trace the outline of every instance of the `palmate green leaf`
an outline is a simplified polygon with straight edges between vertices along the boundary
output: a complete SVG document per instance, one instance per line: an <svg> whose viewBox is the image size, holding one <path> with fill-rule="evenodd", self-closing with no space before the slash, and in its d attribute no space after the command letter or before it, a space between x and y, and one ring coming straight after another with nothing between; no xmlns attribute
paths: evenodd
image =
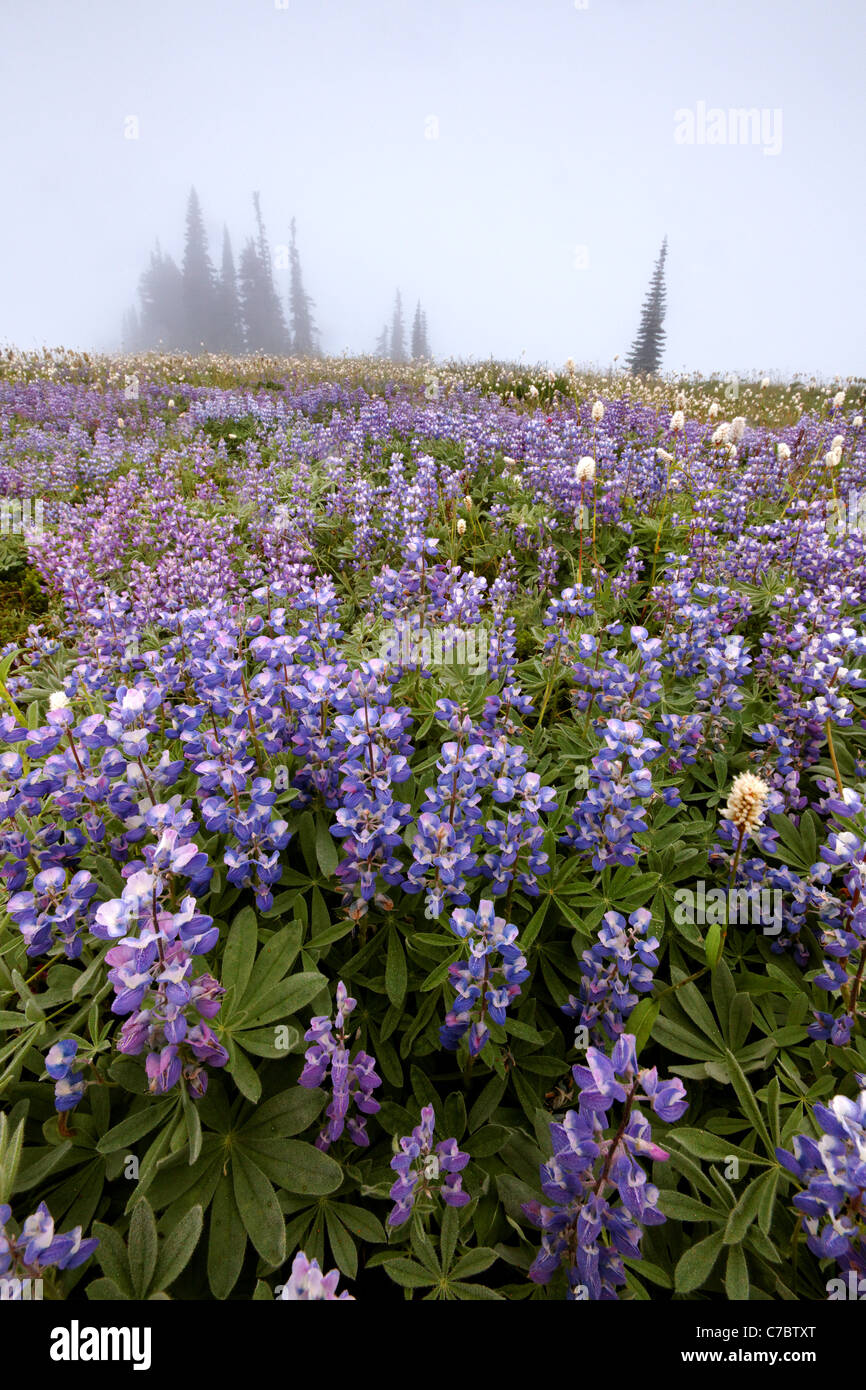
<svg viewBox="0 0 866 1390"><path fill-rule="evenodd" d="M690 1293L702 1287L711 1275L723 1246L723 1232L715 1232L686 1251L680 1259L675 1269L675 1288L678 1293Z"/></svg>
<svg viewBox="0 0 866 1390"><path fill-rule="evenodd" d="M408 971L403 945L396 927L392 925L389 930L386 961L385 978L386 991L391 1004L396 1007L402 1005L408 987Z"/></svg>
<svg viewBox="0 0 866 1390"><path fill-rule="evenodd" d="M226 1175L218 1184L211 1209L207 1263L208 1280L211 1291L216 1299L226 1299L237 1282L243 1263L247 1241L246 1230L235 1200L232 1179Z"/></svg>
<svg viewBox="0 0 866 1390"><path fill-rule="evenodd" d="M142 1200L135 1206L131 1218L128 1241L128 1254L130 1274L137 1299L143 1299L147 1296L157 1259L158 1235L152 1208L146 1200Z"/></svg>
<svg viewBox="0 0 866 1390"><path fill-rule="evenodd" d="M120 1291L120 1297L132 1299L136 1296L126 1245L118 1231L111 1226L99 1222L94 1224L92 1234L98 1238L100 1243L95 1253L95 1257L105 1275Z"/></svg>
<svg viewBox="0 0 866 1390"><path fill-rule="evenodd" d="M725 1055L733 1086L745 1114L750 1119L757 1134L771 1158L775 1158L774 1145L754 1093L737 1059L730 1050L726 1050Z"/></svg>
<svg viewBox="0 0 866 1390"><path fill-rule="evenodd" d="M385 1261L383 1267L390 1278L402 1287L411 1289L422 1288L428 1288L438 1282L438 1278L422 1265L412 1260L402 1257L394 1257Z"/></svg>
<svg viewBox="0 0 866 1390"><path fill-rule="evenodd" d="M729 1214L724 1234L725 1244L734 1244L742 1241L751 1223L756 1219L768 1179L776 1180L777 1170L762 1174L753 1180L739 1198L736 1204Z"/></svg>
<svg viewBox="0 0 866 1390"><path fill-rule="evenodd" d="M266 1262L272 1265L279 1265L286 1258L285 1225L272 1184L252 1158L251 1153L246 1147L236 1144L232 1148L232 1173L235 1201L243 1223L257 1251Z"/></svg>
<svg viewBox="0 0 866 1390"><path fill-rule="evenodd" d="M179 1109L180 1099L176 1094L162 1099L154 1099L113 1127L96 1144L97 1153L105 1154L128 1149L158 1125L170 1125L171 1121L170 1117Z"/></svg>
<svg viewBox="0 0 866 1390"><path fill-rule="evenodd" d="M468 1279L487 1270L498 1258L497 1253L494 1249L487 1247L475 1247L458 1259L449 1272L449 1281L455 1279Z"/></svg>
<svg viewBox="0 0 866 1390"><path fill-rule="evenodd" d="M338 1209L329 1205L325 1210L325 1219L328 1238L334 1258L339 1268L348 1278L353 1279L357 1276L358 1264L358 1254L356 1245L349 1232L340 1219Z"/></svg>
<svg viewBox="0 0 866 1390"><path fill-rule="evenodd" d="M255 911L247 906L235 916L227 937L222 963L221 982L227 990L231 989L231 996L225 1002L226 1014L232 1013L246 991L256 955L258 926Z"/></svg>
<svg viewBox="0 0 866 1390"><path fill-rule="evenodd" d="M734 1301L747 1301L750 1296L750 1286L747 1261L741 1245L731 1245L728 1251L725 1279L725 1286L728 1299Z"/></svg>
<svg viewBox="0 0 866 1390"><path fill-rule="evenodd" d="M160 1240L158 1256L151 1283L151 1290L164 1291L177 1279L187 1265L198 1243L203 1225L203 1211L200 1205L193 1206L165 1237Z"/></svg>
<svg viewBox="0 0 866 1390"><path fill-rule="evenodd" d="M327 1092L320 1088L308 1088L295 1086L282 1091L252 1111L242 1126L240 1136L243 1142L283 1139L302 1133L318 1118L327 1098Z"/></svg>

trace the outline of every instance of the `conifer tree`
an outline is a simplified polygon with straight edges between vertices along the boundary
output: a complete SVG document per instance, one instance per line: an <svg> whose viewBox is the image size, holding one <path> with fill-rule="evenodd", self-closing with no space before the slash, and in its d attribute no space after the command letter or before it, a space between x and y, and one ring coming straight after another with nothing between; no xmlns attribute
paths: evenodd
<svg viewBox="0 0 866 1390"><path fill-rule="evenodd" d="M383 326L380 334L376 342L374 352L377 357L384 358L388 357L388 325L387 321Z"/></svg>
<svg viewBox="0 0 866 1390"><path fill-rule="evenodd" d="M402 363L406 361L406 336L403 318L401 294L398 288L396 295L391 327L390 346L390 356L392 361Z"/></svg>
<svg viewBox="0 0 866 1390"><path fill-rule="evenodd" d="M216 336L216 277L208 252L207 241L201 209L196 190L191 188L186 215L186 237L182 269L183 289L184 346L193 353L214 349Z"/></svg>
<svg viewBox="0 0 866 1390"><path fill-rule="evenodd" d="M422 313L420 299L417 303L412 327L411 338L411 355L412 359L419 359L424 356L423 347Z"/></svg>
<svg viewBox="0 0 866 1390"><path fill-rule="evenodd" d="M180 269L170 255L163 253L157 241L156 249L151 253L150 264L140 277L139 292L141 304L140 325L140 340L143 348L160 348L165 351L183 349L186 337L183 298L183 277Z"/></svg>
<svg viewBox="0 0 866 1390"><path fill-rule="evenodd" d="M221 271L217 287L217 320L216 345L218 350L232 355L242 353L244 344L235 268L228 228L224 228L222 254Z"/></svg>
<svg viewBox="0 0 866 1390"><path fill-rule="evenodd" d="M638 332L627 359L630 370L636 374L656 374L661 364L665 340L664 319L666 307L666 289L664 279L664 269L667 252L667 237L665 237L655 266L649 289L643 305Z"/></svg>
<svg viewBox="0 0 866 1390"><path fill-rule="evenodd" d="M253 206L256 210L256 253L259 260L259 283L256 294L257 320L254 326L254 343L247 338L247 348L253 352L288 353L291 348L284 312L274 282L274 267L271 260L271 251L265 234L259 193L253 193Z"/></svg>
<svg viewBox="0 0 866 1390"><path fill-rule="evenodd" d="M293 217L290 226L291 237L290 246L290 281L289 298L291 345L291 351L298 356L312 356L318 352L318 336L312 313L314 302L304 289L302 273L296 241L296 225Z"/></svg>

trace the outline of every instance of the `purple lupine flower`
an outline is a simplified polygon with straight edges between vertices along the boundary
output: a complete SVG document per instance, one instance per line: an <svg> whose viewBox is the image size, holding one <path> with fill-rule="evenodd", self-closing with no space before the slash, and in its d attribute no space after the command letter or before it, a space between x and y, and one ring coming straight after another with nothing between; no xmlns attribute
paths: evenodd
<svg viewBox="0 0 866 1390"><path fill-rule="evenodd" d="M542 1248L530 1270L531 1280L546 1284L565 1261L569 1300L578 1297L578 1289L591 1300L614 1300L625 1281L624 1258L640 1259L641 1226L660 1224L665 1219L657 1204L659 1194L638 1160L666 1161L668 1153L653 1141L649 1123L636 1104L641 1094L647 1098L656 1115L669 1122L680 1118L687 1107L684 1088L678 1077L659 1084L656 1069L638 1069L633 1035L621 1034L608 1057L592 1046L586 1051L587 1066L575 1066L572 1073L580 1089L577 1111L570 1110L561 1123L550 1123L553 1158L541 1167L541 1188L550 1205L533 1201L522 1205L524 1213L542 1232ZM616 1104L623 1107L618 1125L609 1113Z"/></svg>
<svg viewBox="0 0 866 1390"><path fill-rule="evenodd" d="M369 1144L364 1117L378 1112L380 1105L372 1093L382 1082L375 1070L375 1058L360 1050L351 1058L346 1021L358 1002L348 995L344 983L339 981L336 993L337 1010L333 1021L326 1015L313 1017L304 1039L312 1044L305 1054L305 1064L297 1084L310 1089L323 1085L330 1072L332 1097L327 1109L328 1121L314 1143L324 1152L338 1139L346 1127L353 1143L363 1148ZM358 1116L348 1114L352 1104L362 1113Z"/></svg>
<svg viewBox="0 0 866 1390"><path fill-rule="evenodd" d="M288 1301L355 1301L353 1296L346 1291L336 1292L340 1275L337 1269L330 1271L327 1275L323 1275L316 1259L309 1260L304 1251L299 1251L294 1257L289 1281L281 1287L278 1299Z"/></svg>
<svg viewBox="0 0 866 1390"><path fill-rule="evenodd" d="M83 1072L74 1070L75 1060L79 1045L74 1039L61 1039L50 1048L45 1057L45 1064L47 1073L55 1082L55 1108L60 1113L73 1109L83 1098L87 1086Z"/></svg>
<svg viewBox="0 0 866 1390"><path fill-rule="evenodd" d="M805 1186L793 1198L793 1206L802 1213L808 1248L819 1258L835 1258L843 1272L855 1271L858 1277L866 1274L866 1074L857 1074L857 1080L862 1089L854 1100L838 1094L827 1105L817 1104L812 1107L814 1117L823 1132L819 1141L803 1134L793 1137L793 1153L776 1148L776 1159Z"/></svg>
<svg viewBox="0 0 866 1390"><path fill-rule="evenodd" d="M624 1030L625 1021L638 1003L638 995L653 989L653 972L658 966L657 949L659 945L657 938L646 935L653 916L647 908L638 908L626 919L615 911L606 912L596 943L582 954L580 966L582 978L578 997L571 995L562 1011L588 1029L589 1038L594 1044L602 1045L606 1039L614 1043Z"/></svg>
<svg viewBox="0 0 866 1390"><path fill-rule="evenodd" d="M10 1231L11 1207L7 1204L0 1204L0 1278L9 1280L7 1296L14 1301L23 1297L19 1281L40 1276L43 1271L53 1266L61 1270L77 1268L89 1258L100 1244L98 1238L82 1239L82 1230L80 1226L64 1234L55 1234L53 1219L47 1205L42 1201L34 1214L27 1217L17 1237Z"/></svg>
<svg viewBox="0 0 866 1390"><path fill-rule="evenodd" d="M462 1207L470 1201L470 1195L462 1189L462 1171L469 1162L469 1155L460 1151L454 1138L445 1139L434 1146L435 1112L431 1105L421 1109L421 1122L410 1135L399 1139L400 1151L391 1161L391 1167L398 1175L390 1190L390 1195L395 1204L387 1220L388 1227L402 1226L411 1216L416 1200L430 1200L437 1190L447 1206Z"/></svg>
<svg viewBox="0 0 866 1390"><path fill-rule="evenodd" d="M449 978L457 996L440 1029L440 1040L446 1049L455 1050L468 1032L470 1056L478 1056L488 1040L490 1031L485 1021L487 1017L497 1024L504 1024L507 1006L520 994L520 985L531 975L517 943L517 928L496 915L493 902L483 898L476 911L458 907L450 916L451 931L469 944L469 959L465 962L455 962L449 965Z"/></svg>

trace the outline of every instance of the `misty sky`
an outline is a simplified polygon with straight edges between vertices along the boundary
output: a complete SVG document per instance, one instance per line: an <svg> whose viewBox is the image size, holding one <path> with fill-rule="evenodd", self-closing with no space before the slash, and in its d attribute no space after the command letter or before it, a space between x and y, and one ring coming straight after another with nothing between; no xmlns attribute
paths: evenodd
<svg viewBox="0 0 866 1390"><path fill-rule="evenodd" d="M602 364L627 353L662 236L669 235L667 370L864 373L866 182L864 178L866 7L863 0L587 0L431 0L0 0L1 175L0 342L113 348L155 238L180 261L187 190L199 190L215 261L225 220L237 254L253 223L251 190L259 189L272 248L288 241L288 221L295 214L303 269L327 352L371 351L399 285L410 314L421 297L434 354ZM707 121L741 107L763 111L764 137L747 144L735 120L712 145ZM139 139L125 138L131 116L138 120Z"/></svg>

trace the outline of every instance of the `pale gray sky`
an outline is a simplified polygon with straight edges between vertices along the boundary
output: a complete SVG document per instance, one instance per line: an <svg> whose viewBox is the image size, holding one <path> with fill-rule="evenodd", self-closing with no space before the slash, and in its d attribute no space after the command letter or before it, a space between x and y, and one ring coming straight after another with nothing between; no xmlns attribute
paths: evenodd
<svg viewBox="0 0 866 1390"><path fill-rule="evenodd" d="M419 295L426 308L434 353L608 363L628 350L661 237L669 235L667 369L863 373L866 288L864 164L866 7L862 0L587 0L345 0L0 0L0 171L4 192L0 234L0 340L21 345L113 346L155 237L180 260L187 189L196 184L217 261L224 219L237 251L252 225L251 190L260 189L271 244L285 243L294 213L304 271L327 351L370 351L400 285L410 316ZM743 107L763 113L764 129L744 129L728 114ZM124 138L131 115L138 119L138 139Z"/></svg>

